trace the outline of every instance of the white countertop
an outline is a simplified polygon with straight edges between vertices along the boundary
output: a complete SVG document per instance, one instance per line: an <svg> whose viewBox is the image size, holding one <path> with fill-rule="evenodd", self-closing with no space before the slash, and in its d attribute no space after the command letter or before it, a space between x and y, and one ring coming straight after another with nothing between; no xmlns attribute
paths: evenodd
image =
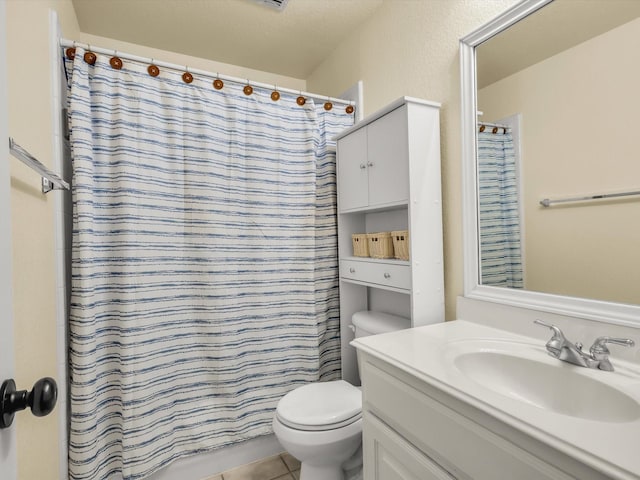
<svg viewBox="0 0 640 480"><path fill-rule="evenodd" d="M597 470L615 479L640 480L640 417L630 421L596 421L558 413L499 393L469 378L454 365L453 359L457 353L467 351L485 340L488 345L500 345L516 355L520 352L540 362L566 369L578 369L574 373L608 384L636 400L640 400L640 368L637 364L612 359L616 372L608 372L575 366L548 356L543 341L474 323L462 320L450 322L355 339L352 343L357 349L379 358L421 380L461 400ZM556 393L567 396L578 394L568 389Z"/></svg>

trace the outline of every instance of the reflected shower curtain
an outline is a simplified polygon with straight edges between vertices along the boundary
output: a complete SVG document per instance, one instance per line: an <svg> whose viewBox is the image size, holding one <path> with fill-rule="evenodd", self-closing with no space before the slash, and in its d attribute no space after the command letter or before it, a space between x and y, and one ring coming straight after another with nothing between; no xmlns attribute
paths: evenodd
<svg viewBox="0 0 640 480"><path fill-rule="evenodd" d="M207 78L186 85L177 72L163 71L157 79L149 76L144 65L125 63L123 70L113 70L102 56L93 67L84 62L82 49L78 49L75 62L68 62L70 77L69 104L73 166L73 206L72 291L70 321L70 475L72 479L143 478L176 459L270 433L274 406L283 395L303 382L340 378L340 357L335 200L335 145L328 140L354 121L342 108L327 112L310 101L301 108L289 94L274 102L266 91L244 96L242 86L228 85L218 92Z"/></svg>
<svg viewBox="0 0 640 480"><path fill-rule="evenodd" d="M523 275L521 253L519 202L513 139L510 131L496 134L486 131L478 133L478 171L479 193L479 220L481 284L515 288L523 288Z"/></svg>

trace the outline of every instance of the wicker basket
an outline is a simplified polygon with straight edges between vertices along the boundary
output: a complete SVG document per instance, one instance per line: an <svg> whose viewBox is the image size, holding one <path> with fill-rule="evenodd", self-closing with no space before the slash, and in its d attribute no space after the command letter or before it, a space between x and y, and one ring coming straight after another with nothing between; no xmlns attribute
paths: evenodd
<svg viewBox="0 0 640 480"><path fill-rule="evenodd" d="M369 250L367 238L367 234L352 234L353 256L362 257L369 257Z"/></svg>
<svg viewBox="0 0 640 480"><path fill-rule="evenodd" d="M392 231L391 234L393 242L394 254L394 258L402 260L409 260L409 234L408 230L403 230L399 231Z"/></svg>
<svg viewBox="0 0 640 480"><path fill-rule="evenodd" d="M381 232L377 233L373 233L367 234L370 258L393 258L394 255L393 250L393 241L390 232Z"/></svg>

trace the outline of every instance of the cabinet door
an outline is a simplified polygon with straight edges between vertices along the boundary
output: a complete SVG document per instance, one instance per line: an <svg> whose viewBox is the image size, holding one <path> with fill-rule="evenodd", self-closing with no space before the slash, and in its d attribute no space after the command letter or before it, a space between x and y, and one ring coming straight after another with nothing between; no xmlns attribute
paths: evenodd
<svg viewBox="0 0 640 480"><path fill-rule="evenodd" d="M449 473L380 421L373 415L367 412L363 426L364 468L364 480L456 480Z"/></svg>
<svg viewBox="0 0 640 480"><path fill-rule="evenodd" d="M340 211L366 207L368 203L367 154L367 128L361 128L346 136L338 141L337 153L337 172L338 206Z"/></svg>
<svg viewBox="0 0 640 480"><path fill-rule="evenodd" d="M373 206L399 203L408 201L409 191L409 168L407 107L403 106L385 115L368 126L368 147L367 168L369 176L369 205Z"/></svg>

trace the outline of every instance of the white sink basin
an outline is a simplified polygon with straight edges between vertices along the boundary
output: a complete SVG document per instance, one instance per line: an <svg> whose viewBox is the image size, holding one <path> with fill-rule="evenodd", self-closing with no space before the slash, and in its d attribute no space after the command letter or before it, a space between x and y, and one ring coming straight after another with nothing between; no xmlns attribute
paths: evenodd
<svg viewBox="0 0 640 480"><path fill-rule="evenodd" d="M640 417L640 404L632 397L606 382L609 375L611 380L616 373L584 369L552 358L528 345L511 346L504 344L497 344L498 348L483 347L474 349L464 348L453 353L453 364L463 375L478 384L497 393L542 409L565 415L603 422L630 422ZM602 381L592 378L596 376L602 376Z"/></svg>

